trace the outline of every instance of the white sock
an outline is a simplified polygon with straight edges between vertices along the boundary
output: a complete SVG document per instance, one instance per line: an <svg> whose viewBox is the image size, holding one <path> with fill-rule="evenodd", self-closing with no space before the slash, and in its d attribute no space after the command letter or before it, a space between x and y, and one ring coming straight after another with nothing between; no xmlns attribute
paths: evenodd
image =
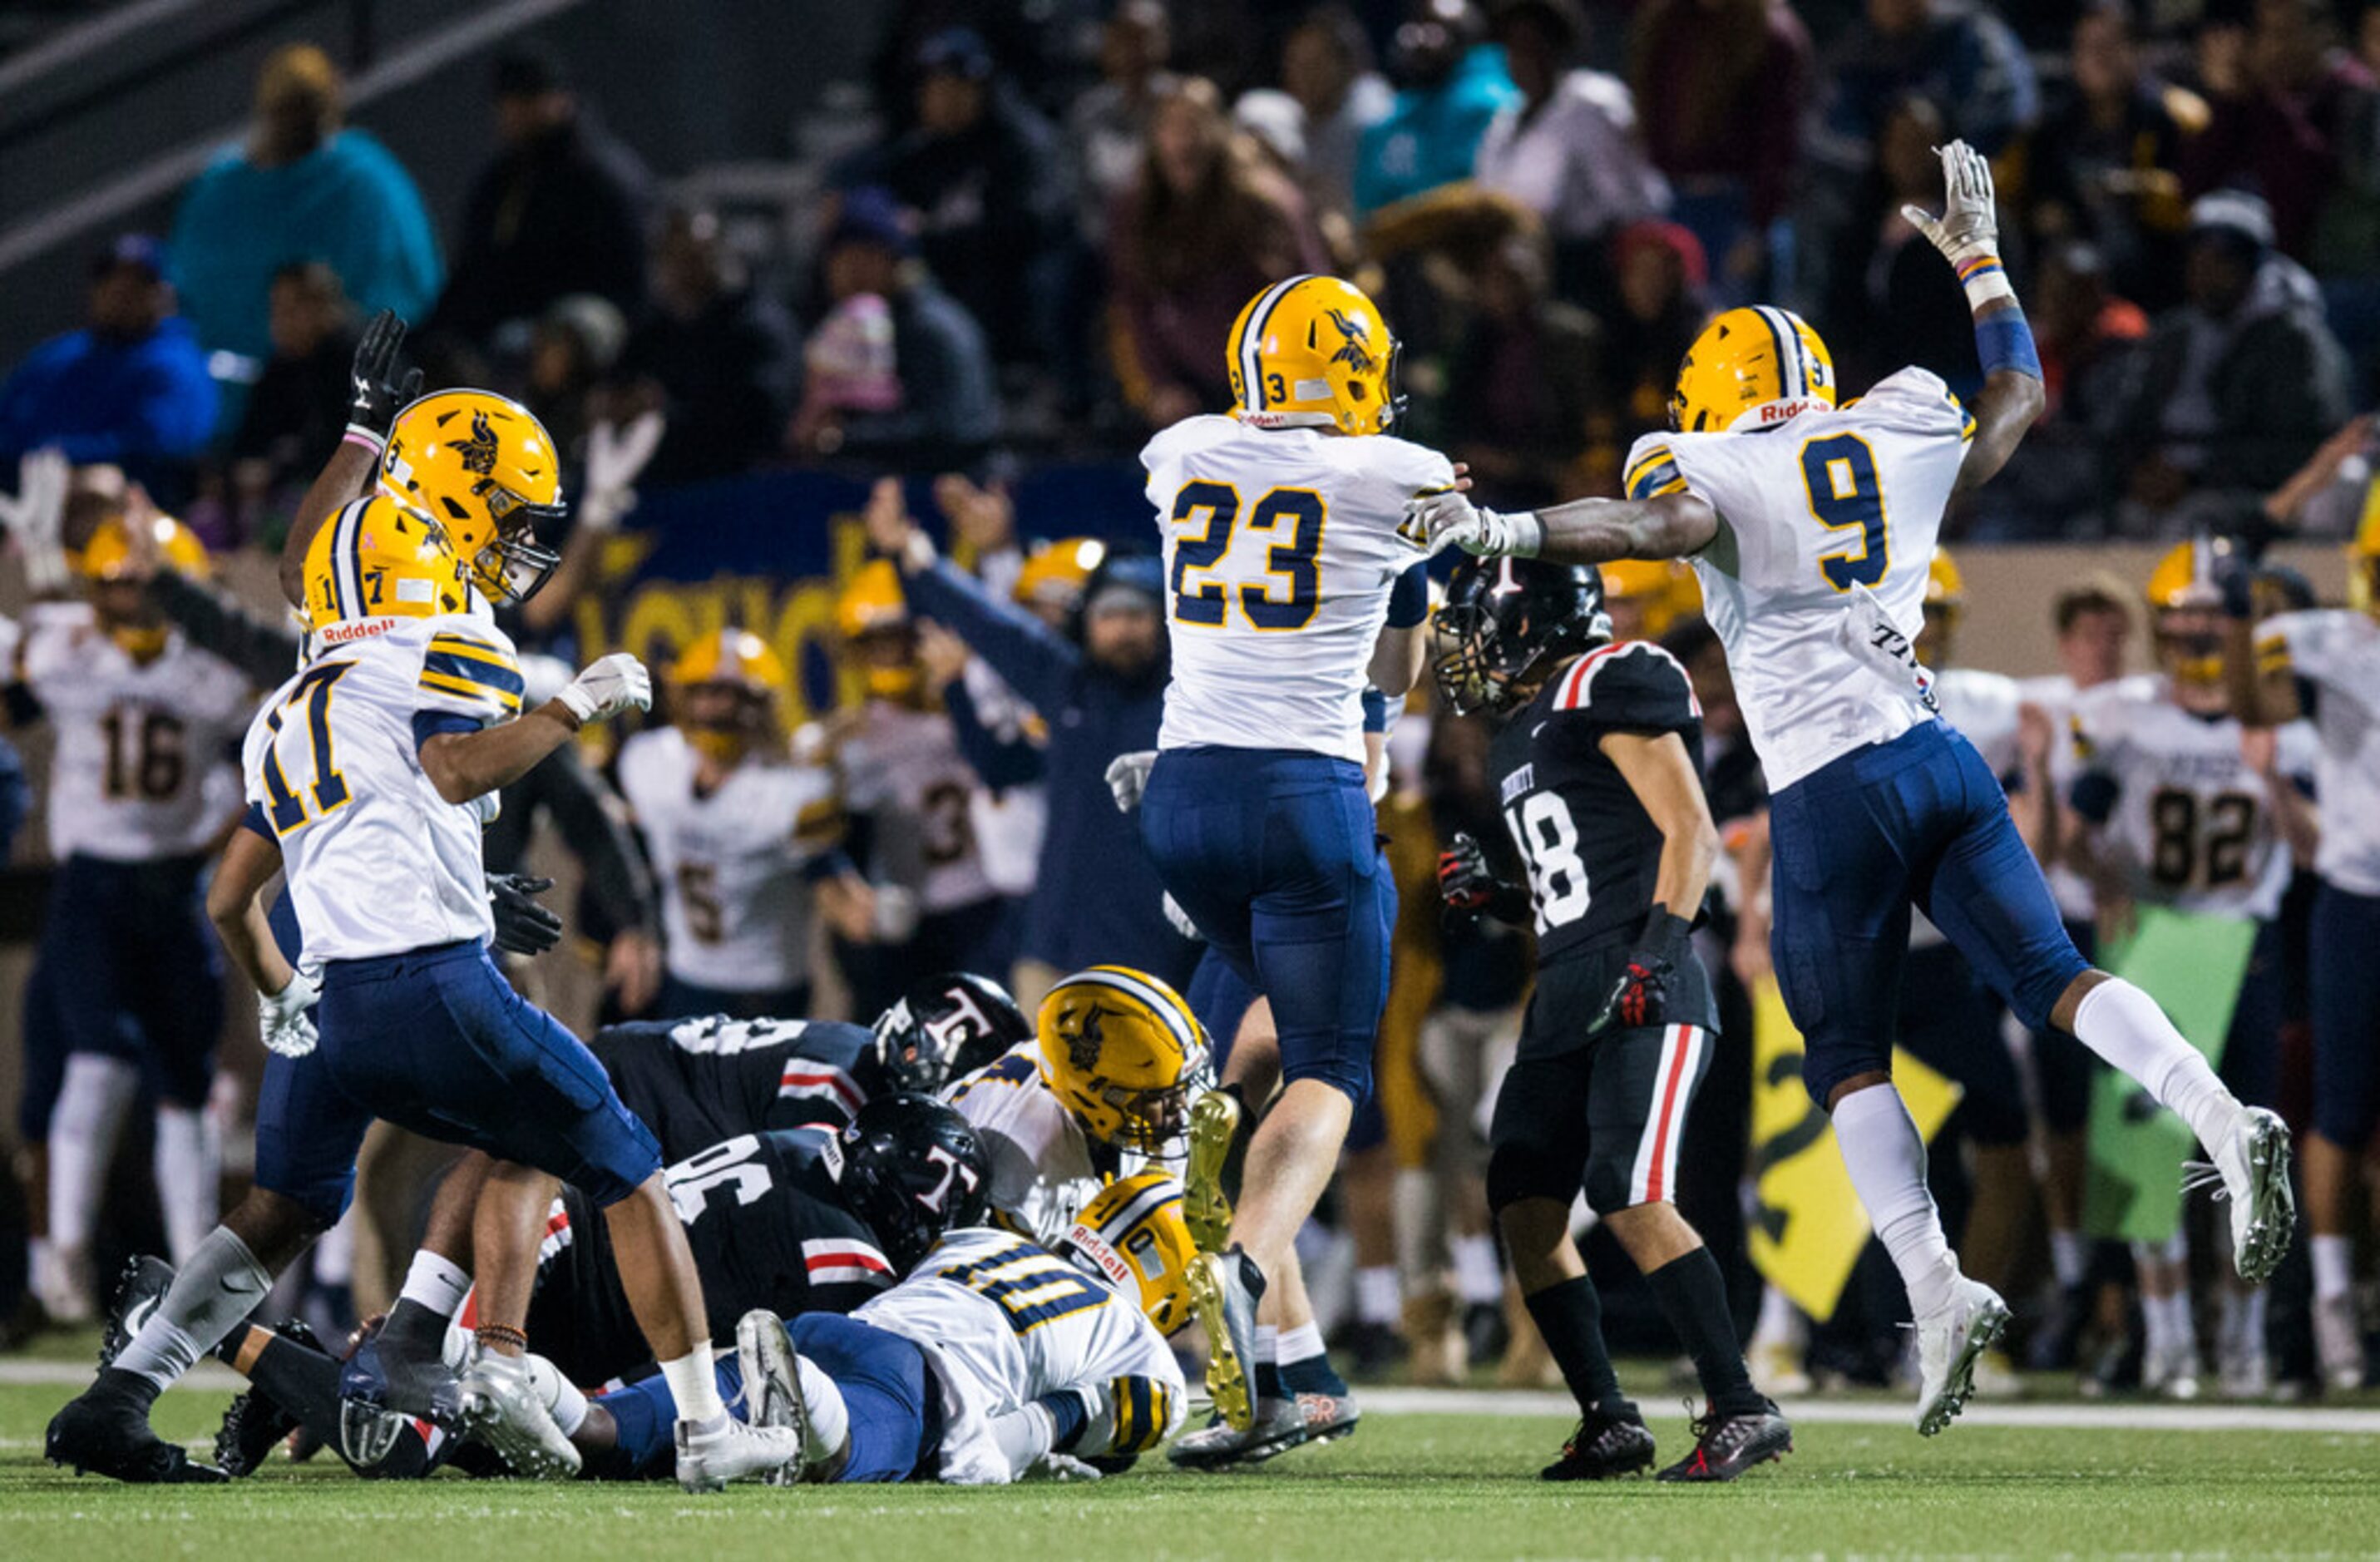
<svg viewBox="0 0 2380 1562"><path fill-rule="evenodd" d="M1753 1338L1756 1344L1793 1347L1802 1344L1803 1331L1798 1311L1784 1291L1772 1285L1765 1285Z"/></svg>
<svg viewBox="0 0 2380 1562"><path fill-rule="evenodd" d="M415 1301L443 1320L453 1320L471 1287L471 1278L449 1259L425 1249L417 1251L411 1261L399 1300Z"/></svg>
<svg viewBox="0 0 2380 1562"><path fill-rule="evenodd" d="M245 1319L270 1289L273 1278L236 1234L219 1226L200 1242L154 1312L118 1355L113 1366L144 1377L162 1390L168 1387Z"/></svg>
<svg viewBox="0 0 2380 1562"><path fill-rule="evenodd" d="M1305 1324L1281 1329L1277 1341L1277 1361L1280 1366L1286 1367L1305 1361L1322 1357L1325 1353L1323 1337L1318 1323L1309 1322Z"/></svg>
<svg viewBox="0 0 2380 1562"><path fill-rule="evenodd" d="M584 1392L566 1379L550 1360L532 1352L526 1356L531 1381L565 1437L575 1434L584 1422L589 1412L589 1401Z"/></svg>
<svg viewBox="0 0 2380 1562"><path fill-rule="evenodd" d="M671 1392L680 1420L707 1426L724 1417L725 1409L717 1390L713 1356L709 1339L703 1339L685 1356L661 1363L661 1369Z"/></svg>
<svg viewBox="0 0 2380 1562"><path fill-rule="evenodd" d="M351 1287L354 1271L355 1235L359 1208L352 1202L348 1209L317 1242L313 1251L313 1275L317 1282L324 1286Z"/></svg>
<svg viewBox="0 0 2380 1562"><path fill-rule="evenodd" d="M1277 1326L1258 1324L1256 1333L1257 1356L1259 1361L1277 1364L1279 1361L1279 1340L1280 1331Z"/></svg>
<svg viewBox="0 0 2380 1562"><path fill-rule="evenodd" d="M2195 1324L2189 1291L2184 1287L2158 1300L2167 1313L2167 1331L2168 1339L2176 1342L2176 1348L2187 1350L2194 1355L2196 1350Z"/></svg>
<svg viewBox="0 0 2380 1562"><path fill-rule="evenodd" d="M2110 979L2093 988L2078 1004L2072 1033L2096 1055L2146 1088L2155 1099L2181 1117L2209 1151L2222 1142L2240 1107L2204 1056L2176 1029L2146 992L2121 979Z"/></svg>
<svg viewBox="0 0 2380 1562"><path fill-rule="evenodd" d="M1914 1316L1921 1320L1952 1304L1958 1268L1926 1184L1926 1153L1924 1140L1896 1090L1888 1085L1861 1090L1840 1100L1831 1117L1839 1146L1855 1190L1903 1280Z"/></svg>
<svg viewBox="0 0 2380 1562"><path fill-rule="evenodd" d="M2229 1348L2261 1353L2265 1348L2266 1287L2243 1288L2235 1285L2226 1285L2221 1291L2221 1336Z"/></svg>
<svg viewBox="0 0 2380 1562"><path fill-rule="evenodd" d="M1356 1310L1359 1322L1394 1327L1401 1315L1401 1291L1395 1268L1391 1265L1360 1267L1355 1273Z"/></svg>
<svg viewBox="0 0 2380 1562"><path fill-rule="evenodd" d="M140 1073L133 1064L107 1056L79 1052L68 1057L48 1131L48 1182L49 1228L52 1240L61 1250L85 1251L90 1247L110 1168L127 1113L138 1092Z"/></svg>
<svg viewBox="0 0 2380 1562"><path fill-rule="evenodd" d="M161 1103L156 1110L153 1170L172 1256L176 1265L186 1263L218 1221L222 1138L212 1117L205 1110Z"/></svg>
<svg viewBox="0 0 2380 1562"><path fill-rule="evenodd" d="M2070 1289L2082 1284L2087 1269L2088 1244L2081 1232L2069 1229L2054 1229L2049 1234L2048 1240L2056 1280L2060 1288Z"/></svg>
<svg viewBox="0 0 2380 1562"><path fill-rule="evenodd" d="M1503 1286L1495 1238L1486 1234L1455 1237L1451 1244L1458 1290L1463 1300L1469 1305L1494 1305L1500 1302Z"/></svg>
<svg viewBox="0 0 2380 1562"><path fill-rule="evenodd" d="M2352 1283L2352 1239L2347 1236L2313 1234L2311 1239L2310 1254L2316 1300L2325 1301L2349 1292Z"/></svg>

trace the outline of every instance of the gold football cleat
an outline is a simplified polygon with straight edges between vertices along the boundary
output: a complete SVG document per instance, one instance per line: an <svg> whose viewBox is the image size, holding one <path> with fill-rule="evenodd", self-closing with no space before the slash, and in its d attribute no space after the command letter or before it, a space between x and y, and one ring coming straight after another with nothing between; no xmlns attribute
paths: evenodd
<svg viewBox="0 0 2380 1562"><path fill-rule="evenodd" d="M1234 1432L1245 1433L1255 1425L1256 1405L1250 1377L1255 1308L1253 1300L1233 1285L1229 1265L1241 1262L1237 1254L1200 1253L1187 1272L1193 1312L1207 1336L1209 1355L1205 1379L1215 1410ZM1240 1318L1234 1319L1233 1292L1238 1289Z"/></svg>
<svg viewBox="0 0 2380 1562"><path fill-rule="evenodd" d="M1217 1089L1204 1093L1190 1109L1187 1162L1184 1177L1184 1216L1199 1252L1219 1253L1227 1244L1233 1215L1232 1204L1222 1187L1223 1171L1241 1122L1242 1109L1236 1096Z"/></svg>

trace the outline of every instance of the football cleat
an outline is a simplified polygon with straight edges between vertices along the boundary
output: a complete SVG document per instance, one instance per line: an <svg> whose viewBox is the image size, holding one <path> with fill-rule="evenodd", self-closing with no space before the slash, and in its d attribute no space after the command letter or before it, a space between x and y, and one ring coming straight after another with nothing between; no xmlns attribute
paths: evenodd
<svg viewBox="0 0 2380 1562"><path fill-rule="evenodd" d="M78 1474L97 1473L132 1483L218 1483L228 1479L223 1470L190 1459L185 1448L159 1438L149 1423L143 1404L128 1393L111 1388L105 1375L100 1382L64 1407L48 1424L44 1446L45 1457L54 1464L72 1468Z"/></svg>
<svg viewBox="0 0 2380 1562"><path fill-rule="evenodd" d="M2194 1341L2183 1340L2165 1344L2145 1352L2142 1369L2141 1385L2143 1390L2167 1399L2186 1402L2197 1399L2200 1393L2199 1367Z"/></svg>
<svg viewBox="0 0 2380 1562"><path fill-rule="evenodd" d="M1210 1352L1205 1380L1217 1411L1230 1427L1243 1433L1252 1430L1257 1421L1252 1374L1257 1359L1256 1338L1257 1303L1265 1288L1265 1279L1252 1259L1236 1247L1225 1252L1201 1254L1189 1268L1188 1283L1193 1312L1205 1330Z"/></svg>
<svg viewBox="0 0 2380 1562"><path fill-rule="evenodd" d="M794 1485L848 1448L823 1447L803 1389L800 1360L778 1315L763 1310L748 1312L737 1324L736 1345L747 1422L754 1427L791 1431L799 1448L795 1459L763 1473L764 1483L779 1486ZM684 1479L686 1450L682 1439L680 1450L680 1476Z"/></svg>
<svg viewBox="0 0 2380 1562"><path fill-rule="evenodd" d="M1782 1338L1755 1339L1747 1354L1747 1367L1755 1383L1764 1394L1773 1398L1791 1397L1811 1394L1815 1384L1803 1362L1802 1351L1791 1341Z"/></svg>
<svg viewBox="0 0 2380 1562"><path fill-rule="evenodd" d="M2219 1178L2222 1197L2228 1200L2233 1251L2239 1275L2252 1285L2262 1284L2277 1270L2291 1241L2295 1219L2294 1199L2289 1178L2290 1141L2286 1125L2273 1111L2248 1106L2241 1111L2220 1145L2212 1147L2213 1164L2192 1163L2185 1189L2206 1186Z"/></svg>
<svg viewBox="0 0 2380 1562"><path fill-rule="evenodd" d="M1998 1343L2010 1319L2008 1306L1992 1288L1961 1275L1955 1280L1951 1304L1914 1324L1919 1347L1920 1397L1915 1426L1921 1435L1931 1436L1939 1434L1957 1417L1973 1393L1976 1361Z"/></svg>
<svg viewBox="0 0 2380 1562"><path fill-rule="evenodd" d="M1184 1173L1184 1216L1199 1251L1220 1253L1228 1242L1233 1211L1223 1186L1225 1167L1241 1126L1243 1111L1239 1098L1224 1090L1212 1090L1201 1095L1189 1113L1187 1165Z"/></svg>
<svg viewBox="0 0 2380 1562"><path fill-rule="evenodd" d="M2325 1387L2336 1392L2352 1392L2362 1387L2366 1372L2366 1360L2354 1295L2351 1291L2315 1300L2312 1309L2321 1378Z"/></svg>
<svg viewBox="0 0 2380 1562"><path fill-rule="evenodd" d="M369 1321L358 1331L357 1342L340 1374L340 1439L343 1451L353 1462L371 1466L386 1454L394 1434L407 1419L422 1420L451 1431L462 1423L461 1384L440 1352L443 1327L439 1324L426 1341L389 1327L387 1314Z"/></svg>
<svg viewBox="0 0 2380 1562"><path fill-rule="evenodd" d="M481 1348L461 1382L461 1416L468 1434L499 1454L517 1475L535 1480L565 1480L578 1473L582 1457L560 1429L534 1385L526 1359Z"/></svg>
<svg viewBox="0 0 2380 1562"><path fill-rule="evenodd" d="M173 1265L161 1257L141 1254L129 1260L121 1273L108 1313L99 1354L100 1367L109 1367L160 1304L176 1275Z"/></svg>
<svg viewBox="0 0 2380 1562"><path fill-rule="evenodd" d="M1560 1458L1540 1471L1540 1479L1551 1482L1596 1481L1640 1472L1652 1467L1657 1446L1652 1434L1639 1418L1599 1416L1583 1419L1562 1448Z"/></svg>
<svg viewBox="0 0 2380 1562"><path fill-rule="evenodd" d="M1264 1462L1300 1446L1330 1442L1353 1434L1361 1416L1353 1395L1301 1393L1292 1396L1263 1397L1250 1427L1242 1432L1221 1422L1179 1439L1166 1450L1170 1460L1182 1469L1210 1470Z"/></svg>
<svg viewBox="0 0 2380 1562"><path fill-rule="evenodd" d="M266 1462L273 1448L300 1427L300 1418L261 1387L252 1385L233 1399L226 1409L214 1442L215 1461L227 1476L237 1480L252 1474ZM291 1319L273 1325L273 1333L318 1352L323 1348L313 1330L301 1320Z"/></svg>
<svg viewBox="0 0 2380 1562"><path fill-rule="evenodd" d="M1727 1483L1757 1465L1778 1459L1793 1449L1790 1424L1771 1403L1759 1411L1721 1416L1713 1410L1692 1422L1697 1446L1684 1458L1660 1471L1656 1479L1667 1483Z"/></svg>

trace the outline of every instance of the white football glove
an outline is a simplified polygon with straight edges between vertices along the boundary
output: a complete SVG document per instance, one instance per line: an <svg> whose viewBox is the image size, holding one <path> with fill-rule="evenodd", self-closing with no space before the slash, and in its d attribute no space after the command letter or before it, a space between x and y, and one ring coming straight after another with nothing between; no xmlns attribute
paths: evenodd
<svg viewBox="0 0 2380 1562"><path fill-rule="evenodd" d="M887 944L905 944L915 933L922 912L918 896L905 885L887 882L872 885L873 908L871 932L878 942Z"/></svg>
<svg viewBox="0 0 2380 1562"><path fill-rule="evenodd" d="M596 535L608 535L617 531L622 519L636 506L638 497L633 485L657 449L667 424L659 409L649 409L625 424L605 421L593 425L587 436L584 465L586 492L578 509L579 522Z"/></svg>
<svg viewBox="0 0 2380 1562"><path fill-rule="evenodd" d="M1937 149L1941 161L1947 197L1945 213L1937 219L1915 205L1902 205L1900 214L1956 266L1973 258L1998 255L1994 182L1987 159L1962 140Z"/></svg>
<svg viewBox="0 0 2380 1562"><path fill-rule="evenodd" d="M1190 916L1170 893L1164 893L1160 908L1169 923L1183 936L1196 942L1205 942L1205 937Z"/></svg>
<svg viewBox="0 0 2380 1562"><path fill-rule="evenodd" d="M1510 516L1473 504L1467 494L1451 488L1417 494L1406 502L1406 519L1399 527L1400 535L1432 556L1452 545L1480 557L1513 555L1534 557L1542 542L1542 525L1531 511Z"/></svg>
<svg viewBox="0 0 2380 1562"><path fill-rule="evenodd" d="M61 450L47 448L29 452L20 458L18 490L13 498L0 494L0 521L17 540L29 588L36 595L45 595L63 590L70 579L62 542L63 513L72 479L72 465Z"/></svg>
<svg viewBox="0 0 2380 1562"><path fill-rule="evenodd" d="M573 682L554 696L583 724L606 719L630 709L648 710L652 702L650 672L633 653L616 653L604 656L582 670Z"/></svg>
<svg viewBox="0 0 2380 1562"><path fill-rule="evenodd" d="M1105 776L1119 811L1126 815L1135 812L1140 805L1150 771L1157 756L1157 750L1129 752L1117 756L1105 770Z"/></svg>
<svg viewBox="0 0 2380 1562"><path fill-rule="evenodd" d="M1062 1483L1098 1482L1103 1478L1102 1472L1092 1465L1067 1454L1053 1451L1044 1455L1038 1467L1053 1480Z"/></svg>
<svg viewBox="0 0 2380 1562"><path fill-rule="evenodd" d="M318 1032L308 1012L318 1000L316 984L301 971L298 971L279 993L259 995L261 1038L269 1051L291 1058L302 1057L316 1050Z"/></svg>

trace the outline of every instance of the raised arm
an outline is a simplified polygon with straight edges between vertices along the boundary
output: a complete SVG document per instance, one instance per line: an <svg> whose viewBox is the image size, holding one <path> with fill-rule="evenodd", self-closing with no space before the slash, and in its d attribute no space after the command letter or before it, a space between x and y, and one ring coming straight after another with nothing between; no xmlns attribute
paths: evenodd
<svg viewBox="0 0 2380 1562"><path fill-rule="evenodd" d="M399 357L407 325L393 311L382 310L368 325L352 361L349 420L342 443L300 499L279 561L279 580L285 599L294 605L302 604L304 557L322 523L346 505L370 493L379 460L398 411L420 395L423 376L419 369L401 373Z"/></svg>
<svg viewBox="0 0 2380 1562"><path fill-rule="evenodd" d="M577 734L585 723L650 706L650 682L645 667L631 654L619 653L599 659L552 700L514 720L470 731L434 731L423 737L417 750L421 767L443 799L455 805L511 785Z"/></svg>
<svg viewBox="0 0 2380 1562"><path fill-rule="evenodd" d="M1045 716L1053 715L1065 701L1068 686L1080 665L1080 654L1071 643L1023 610L993 600L978 582L939 557L932 543L905 510L896 479L880 480L868 502L866 523L870 544L893 560L910 605L962 640L1015 691Z"/></svg>
<svg viewBox="0 0 2380 1562"><path fill-rule="evenodd" d="M1947 203L1939 219L1911 204L1901 213L1951 263L1970 302L1985 383L1973 409L1976 427L1953 490L1961 494L1981 486L2002 469L2046 405L2041 368L2030 329L1998 255L1994 187L1988 160L1964 142L1955 140L1940 150Z"/></svg>

